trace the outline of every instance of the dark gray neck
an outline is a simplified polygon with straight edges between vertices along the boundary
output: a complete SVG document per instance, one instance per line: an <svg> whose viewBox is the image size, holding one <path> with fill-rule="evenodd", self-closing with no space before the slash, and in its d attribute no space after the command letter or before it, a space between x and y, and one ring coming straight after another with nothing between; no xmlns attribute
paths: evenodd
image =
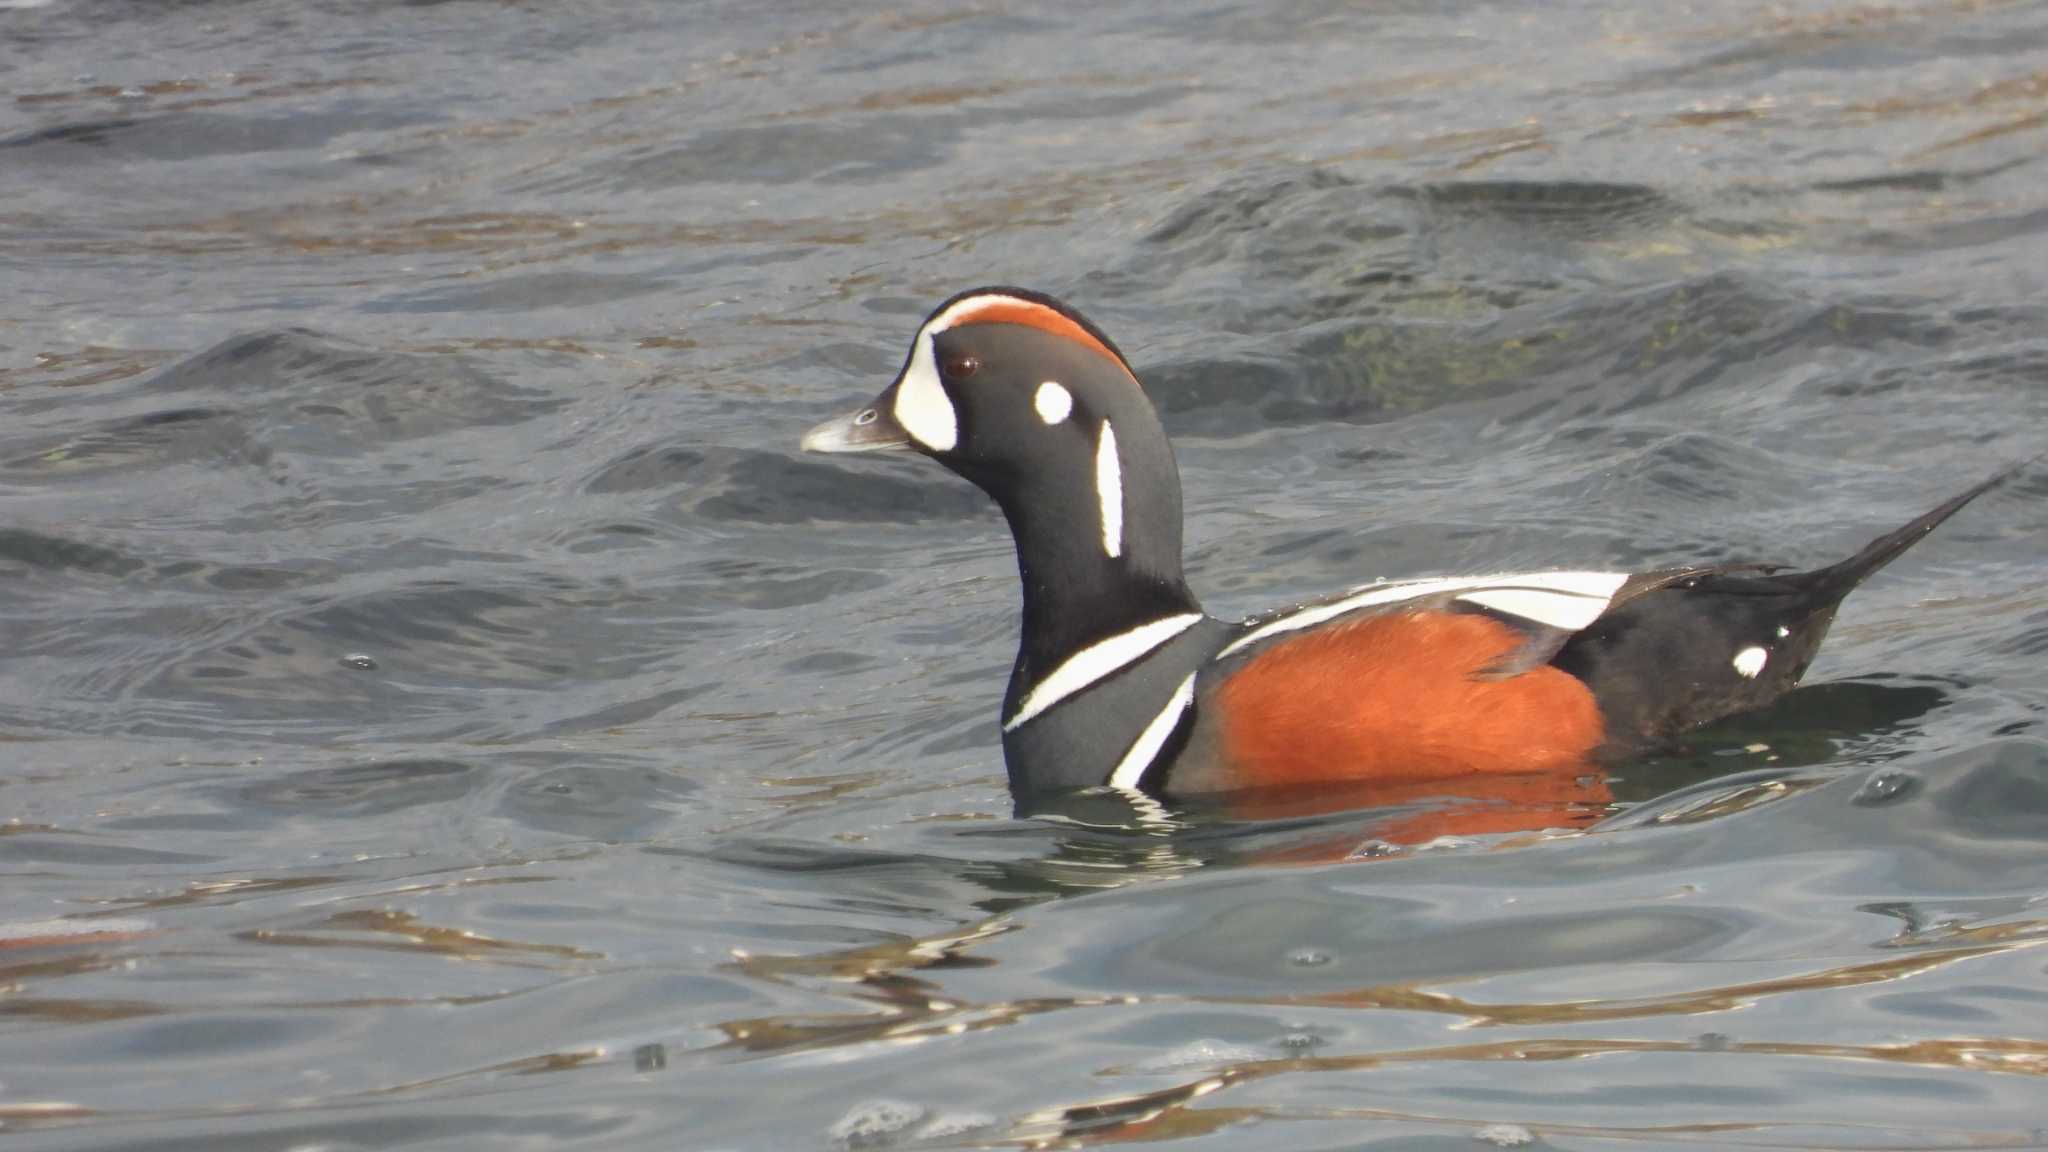
<svg viewBox="0 0 2048 1152"><path fill-rule="evenodd" d="M1054 474L1004 491L998 498L1014 536L1022 585L1023 612L1019 654L1013 676L1026 687L1084 647L1164 617L1202 610L1183 579L1181 506L1178 479L1161 435L1156 453L1143 440L1118 446L1124 459L1123 516L1120 555L1109 556L1104 544L1099 503L1091 475Z"/></svg>

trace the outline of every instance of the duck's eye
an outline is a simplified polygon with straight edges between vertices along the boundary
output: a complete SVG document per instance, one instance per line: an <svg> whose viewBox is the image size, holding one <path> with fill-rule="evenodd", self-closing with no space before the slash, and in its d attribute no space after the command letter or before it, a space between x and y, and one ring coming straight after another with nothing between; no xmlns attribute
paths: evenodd
<svg viewBox="0 0 2048 1152"><path fill-rule="evenodd" d="M875 408L867 408L857 414L853 422L856 427L869 425L877 419L879 414Z"/></svg>
<svg viewBox="0 0 2048 1152"><path fill-rule="evenodd" d="M981 367L978 358L967 355L954 355L946 358L942 364L942 372L947 378L955 380L964 379L973 375Z"/></svg>

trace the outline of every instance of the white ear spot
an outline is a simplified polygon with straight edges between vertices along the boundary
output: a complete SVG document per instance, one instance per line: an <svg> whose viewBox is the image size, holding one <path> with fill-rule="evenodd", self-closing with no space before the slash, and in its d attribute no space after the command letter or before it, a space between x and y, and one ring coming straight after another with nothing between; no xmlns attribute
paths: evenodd
<svg viewBox="0 0 2048 1152"><path fill-rule="evenodd" d="M1034 396L1034 407L1041 420L1048 426L1060 424L1070 415L1072 408L1072 397L1070 392L1057 382L1048 380L1039 386Z"/></svg>
<svg viewBox="0 0 2048 1152"><path fill-rule="evenodd" d="M1779 626L1776 630L1777 635L1780 639L1790 637L1790 628L1783 626Z"/></svg>
<svg viewBox="0 0 2048 1152"><path fill-rule="evenodd" d="M1766 649L1760 646L1752 646L1740 650L1733 656L1732 664L1736 672L1745 678L1754 679L1758 676L1767 664L1769 654Z"/></svg>
<svg viewBox="0 0 2048 1152"><path fill-rule="evenodd" d="M949 451L957 445L958 430L956 413L940 379L934 360L930 336L921 330L915 342L911 359L898 383L892 410L899 425L918 443L934 451Z"/></svg>
<svg viewBox="0 0 2048 1152"><path fill-rule="evenodd" d="M1108 557L1115 558L1120 556L1123 544L1123 497L1120 462L1112 426L1105 420L1102 424L1095 461L1096 487L1100 511L1103 549Z"/></svg>

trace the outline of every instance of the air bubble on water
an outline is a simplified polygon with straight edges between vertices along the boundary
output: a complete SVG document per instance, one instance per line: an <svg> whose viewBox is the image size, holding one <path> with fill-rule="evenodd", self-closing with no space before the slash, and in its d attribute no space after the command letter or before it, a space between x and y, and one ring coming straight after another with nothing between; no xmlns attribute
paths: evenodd
<svg viewBox="0 0 2048 1152"><path fill-rule="evenodd" d="M975 1112L943 1112L934 1116L917 1131L916 1135L919 1140L942 1140L953 1139L970 1133L988 1130L996 1126L996 1118L991 1114Z"/></svg>
<svg viewBox="0 0 2048 1152"><path fill-rule="evenodd" d="M1290 1051L1304 1054L1327 1043L1322 1037L1306 1030L1289 1032L1280 1037L1278 1042L1281 1047Z"/></svg>
<svg viewBox="0 0 2048 1152"><path fill-rule="evenodd" d="M1479 842L1468 837L1446 834L1416 845L1413 850L1418 853L1468 849L1476 846Z"/></svg>
<svg viewBox="0 0 2048 1152"><path fill-rule="evenodd" d="M1533 1132L1524 1126L1513 1124L1492 1124L1481 1128L1473 1133L1473 1139L1503 1147L1514 1147L1533 1143L1536 1138Z"/></svg>
<svg viewBox="0 0 2048 1152"><path fill-rule="evenodd" d="M1903 770L1885 769L1872 774L1862 785L1852 797L1852 803L1861 806L1879 806L1908 796L1917 789L1918 779L1911 773Z"/></svg>
<svg viewBox="0 0 2048 1152"><path fill-rule="evenodd" d="M1288 962L1298 967L1321 967L1332 963L1334 958L1330 953L1313 948L1303 947L1290 951L1287 955Z"/></svg>
<svg viewBox="0 0 2048 1152"><path fill-rule="evenodd" d="M1371 839L1360 843L1348 853L1347 860L1381 859L1404 854L1406 850L1403 846L1379 839Z"/></svg>
<svg viewBox="0 0 2048 1152"><path fill-rule="evenodd" d="M378 666L374 658L367 654L346 654L340 662L350 668L361 670L375 670Z"/></svg>
<svg viewBox="0 0 2048 1152"><path fill-rule="evenodd" d="M859 1149L886 1147L895 1143L929 1114L924 1106L908 1102L885 1098L866 1101L856 1105L843 1117L829 1127L828 1136L848 1148Z"/></svg>
<svg viewBox="0 0 2048 1152"><path fill-rule="evenodd" d="M1128 1066L1127 1071L1142 1075L1175 1074L1197 1069L1215 1069L1267 1059L1268 1053L1219 1040L1203 1039L1188 1042L1151 1058Z"/></svg>

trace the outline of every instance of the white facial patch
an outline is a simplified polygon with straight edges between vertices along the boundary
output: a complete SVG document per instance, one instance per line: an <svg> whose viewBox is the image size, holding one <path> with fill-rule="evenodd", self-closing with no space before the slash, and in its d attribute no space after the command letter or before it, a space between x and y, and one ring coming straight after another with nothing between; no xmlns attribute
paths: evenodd
<svg viewBox="0 0 2048 1152"><path fill-rule="evenodd" d="M1095 463L1095 479L1100 512L1103 548L1107 556L1114 558L1121 556L1123 544L1123 495L1120 464L1113 427L1105 420L1101 427Z"/></svg>
<svg viewBox="0 0 2048 1152"><path fill-rule="evenodd" d="M1003 723L1004 731L1012 731L1060 701L1084 689L1146 655L1203 619L1201 613L1188 613L1161 618L1091 645L1075 653L1041 679L1021 701L1015 714Z"/></svg>
<svg viewBox="0 0 2048 1152"><path fill-rule="evenodd" d="M1760 646L1750 646L1738 651L1733 658L1732 665L1738 674L1749 679L1755 679L1767 664L1769 655L1766 649Z"/></svg>
<svg viewBox="0 0 2048 1152"><path fill-rule="evenodd" d="M1178 686L1166 705L1147 725L1134 741L1106 782L1112 788L1134 790L1171 735L1193 699L1195 675L1190 673Z"/></svg>
<svg viewBox="0 0 2048 1152"><path fill-rule="evenodd" d="M1042 382L1034 395L1034 407L1041 421L1049 426L1063 422L1071 413L1073 401L1071 393L1056 381Z"/></svg>
<svg viewBox="0 0 2048 1152"><path fill-rule="evenodd" d="M932 349L931 324L916 337L911 359L898 383L892 410L897 422L916 442L936 452L951 451L957 444L958 426L956 413L939 377Z"/></svg>

